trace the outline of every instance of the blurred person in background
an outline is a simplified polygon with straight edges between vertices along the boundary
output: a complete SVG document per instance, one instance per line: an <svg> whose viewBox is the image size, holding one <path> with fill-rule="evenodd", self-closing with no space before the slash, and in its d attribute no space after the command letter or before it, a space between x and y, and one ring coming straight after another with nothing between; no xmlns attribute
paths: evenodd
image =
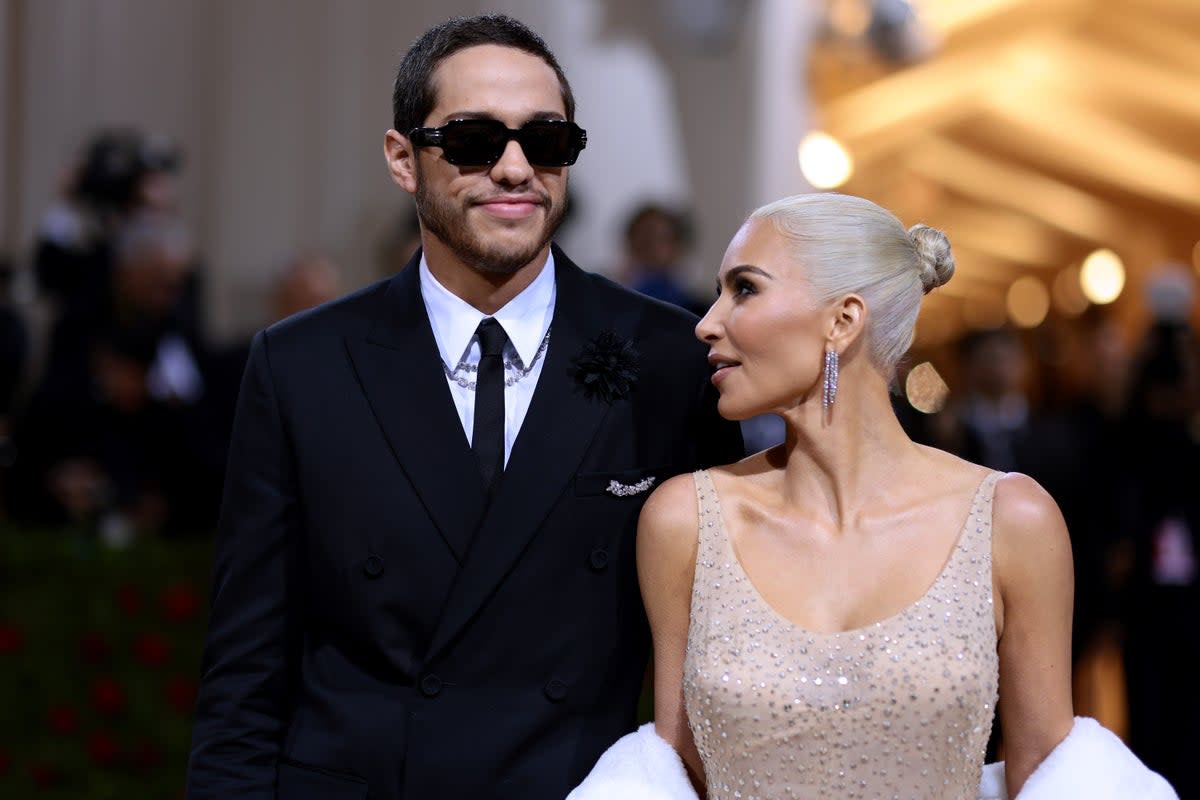
<svg viewBox="0 0 1200 800"><path fill-rule="evenodd" d="M1142 341L1134 366L1129 416L1130 468L1137 477L1137 503L1132 525L1125 531L1133 556L1125 630L1131 747L1152 767L1177 786L1181 797L1200 797L1200 775L1195 766L1196 753L1200 753L1200 691L1196 688L1200 667L1200 344L1189 320L1195 300L1195 282L1186 267L1164 267L1148 281L1148 302L1154 319Z"/></svg>
<svg viewBox="0 0 1200 800"><path fill-rule="evenodd" d="M121 228L133 217L143 214L174 216L178 209L178 176L183 158L171 142L129 128L99 131L85 146L76 164L68 170L60 198L48 208L40 221L32 259L39 289L56 303L60 314L69 315L104 301L111 273L112 248Z"/></svg>
<svg viewBox="0 0 1200 800"><path fill-rule="evenodd" d="M1129 567L1128 548L1122 544L1123 533L1130 525L1136 502L1136 463L1129 461L1130 444L1125 418L1128 400L1131 354L1117 322L1095 307L1080 319L1081 339L1079 349L1071 366L1075 367L1076 393L1065 414L1075 441L1073 455L1080 485L1087 488L1088 498L1072 507L1071 531L1076 570L1076 598L1073 636L1077 661L1084 655L1105 656L1118 650L1123 588Z"/></svg>
<svg viewBox="0 0 1200 800"><path fill-rule="evenodd" d="M15 462L16 450L12 437L13 429L12 422L18 391L24 381L30 353L30 337L25 320L9 302L9 287L13 272L9 260L0 258L0 518L5 517L6 475Z"/></svg>
<svg viewBox="0 0 1200 800"><path fill-rule="evenodd" d="M622 269L623 282L639 293L689 310L699 315L706 311L707 303L694 296L688 287L686 256L692 240L691 221L685 213L657 203L646 203L637 207L630 215L625 226L625 264Z"/></svg>
<svg viewBox="0 0 1200 800"><path fill-rule="evenodd" d="M343 282L340 268L328 257L319 253L311 252L296 256L285 265L276 280L272 295L272 320L278 321L335 299L343 293Z"/></svg>
<svg viewBox="0 0 1200 800"><path fill-rule="evenodd" d="M201 344L180 318L179 307L192 265L191 239L177 220L151 215L126 222L114 247L111 277L103 299L86 312L64 317L55 328L49 361L15 433L18 451L14 482L21 487L15 508L31 520L46 523L77 522L96 525L112 545L123 545L139 530L193 530L211 525L215 517L220 452L214 447L208 408L202 403L205 393Z"/></svg>
<svg viewBox="0 0 1200 800"><path fill-rule="evenodd" d="M1076 477L1077 465L1073 449L1076 443L1071 427L1060 418L1041 411L1031 401L1030 382L1031 365L1023 343L1015 331L1008 328L975 331L963 339L959 348L965 385L962 399L955 409L959 424L957 454L966 459L1005 472L1021 472L1034 478L1054 497L1067 519L1069 529L1079 498L1079 488Z"/></svg>
<svg viewBox="0 0 1200 800"><path fill-rule="evenodd" d="M291 257L276 274L268 291L265 312L270 322L277 322L335 299L344 292L343 270L332 259L318 252L305 252ZM226 453L232 428L238 390L250 350L250 341L244 340L220 347L210 347L203 368L207 384L207 402L211 408L215 434L222 454ZM219 463L226 461L223 454Z"/></svg>

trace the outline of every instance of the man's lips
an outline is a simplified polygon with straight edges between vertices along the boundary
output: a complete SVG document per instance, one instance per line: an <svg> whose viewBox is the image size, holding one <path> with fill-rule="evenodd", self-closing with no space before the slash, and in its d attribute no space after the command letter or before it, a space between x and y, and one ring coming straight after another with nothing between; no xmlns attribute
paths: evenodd
<svg viewBox="0 0 1200 800"><path fill-rule="evenodd" d="M513 195L490 198L475 203L485 212L494 216L510 219L519 219L534 214L542 204L541 198L535 195Z"/></svg>

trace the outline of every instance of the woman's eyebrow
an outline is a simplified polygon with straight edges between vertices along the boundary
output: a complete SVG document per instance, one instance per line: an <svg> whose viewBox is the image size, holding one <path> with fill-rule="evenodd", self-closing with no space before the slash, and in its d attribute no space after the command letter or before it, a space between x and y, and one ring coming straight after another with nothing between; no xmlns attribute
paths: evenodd
<svg viewBox="0 0 1200 800"><path fill-rule="evenodd" d="M748 264L743 264L731 268L724 275L724 282L728 283L743 274L754 274L773 281L773 276L764 270L756 266Z"/></svg>

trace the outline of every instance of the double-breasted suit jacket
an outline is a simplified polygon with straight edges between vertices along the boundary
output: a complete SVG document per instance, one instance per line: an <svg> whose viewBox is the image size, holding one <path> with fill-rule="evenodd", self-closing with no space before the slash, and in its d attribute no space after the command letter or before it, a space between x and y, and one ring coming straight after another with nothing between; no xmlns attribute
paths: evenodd
<svg viewBox="0 0 1200 800"><path fill-rule="evenodd" d="M240 394L216 549L210 619L188 777L189 798L361 799L496 798L562 800L610 743L632 728L650 643L633 565L636 518L648 492L620 491L742 455L737 427L718 418L703 345L693 337L694 317L581 271L556 249L556 303L545 364L503 477L490 503L452 400L420 292L416 259L397 276L262 331L254 339ZM587 392L576 367L580 355L607 330L638 351L637 383L620 397Z"/></svg>

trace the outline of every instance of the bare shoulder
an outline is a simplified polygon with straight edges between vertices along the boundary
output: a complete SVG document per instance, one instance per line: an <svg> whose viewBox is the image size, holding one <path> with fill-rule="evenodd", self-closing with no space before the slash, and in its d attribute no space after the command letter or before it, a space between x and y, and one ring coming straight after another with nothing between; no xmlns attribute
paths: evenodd
<svg viewBox="0 0 1200 800"><path fill-rule="evenodd" d="M997 480L993 505L993 548L997 568L1002 571L1001 576L1033 572L1045 576L1057 573L1069 578L1071 570L1071 547L1067 528L1058 505L1046 490L1031 477L1019 473L1010 473Z"/></svg>
<svg viewBox="0 0 1200 800"><path fill-rule="evenodd" d="M996 535L1002 537L1017 546L1060 545L1069 547L1066 525L1058 505L1047 491L1031 477L1020 473L1008 473L997 481L993 505L993 526Z"/></svg>
<svg viewBox="0 0 1200 800"><path fill-rule="evenodd" d="M694 552L699 515L695 479L692 474L681 474L671 478L655 489L645 503L640 513L638 527L638 554L662 554Z"/></svg>

